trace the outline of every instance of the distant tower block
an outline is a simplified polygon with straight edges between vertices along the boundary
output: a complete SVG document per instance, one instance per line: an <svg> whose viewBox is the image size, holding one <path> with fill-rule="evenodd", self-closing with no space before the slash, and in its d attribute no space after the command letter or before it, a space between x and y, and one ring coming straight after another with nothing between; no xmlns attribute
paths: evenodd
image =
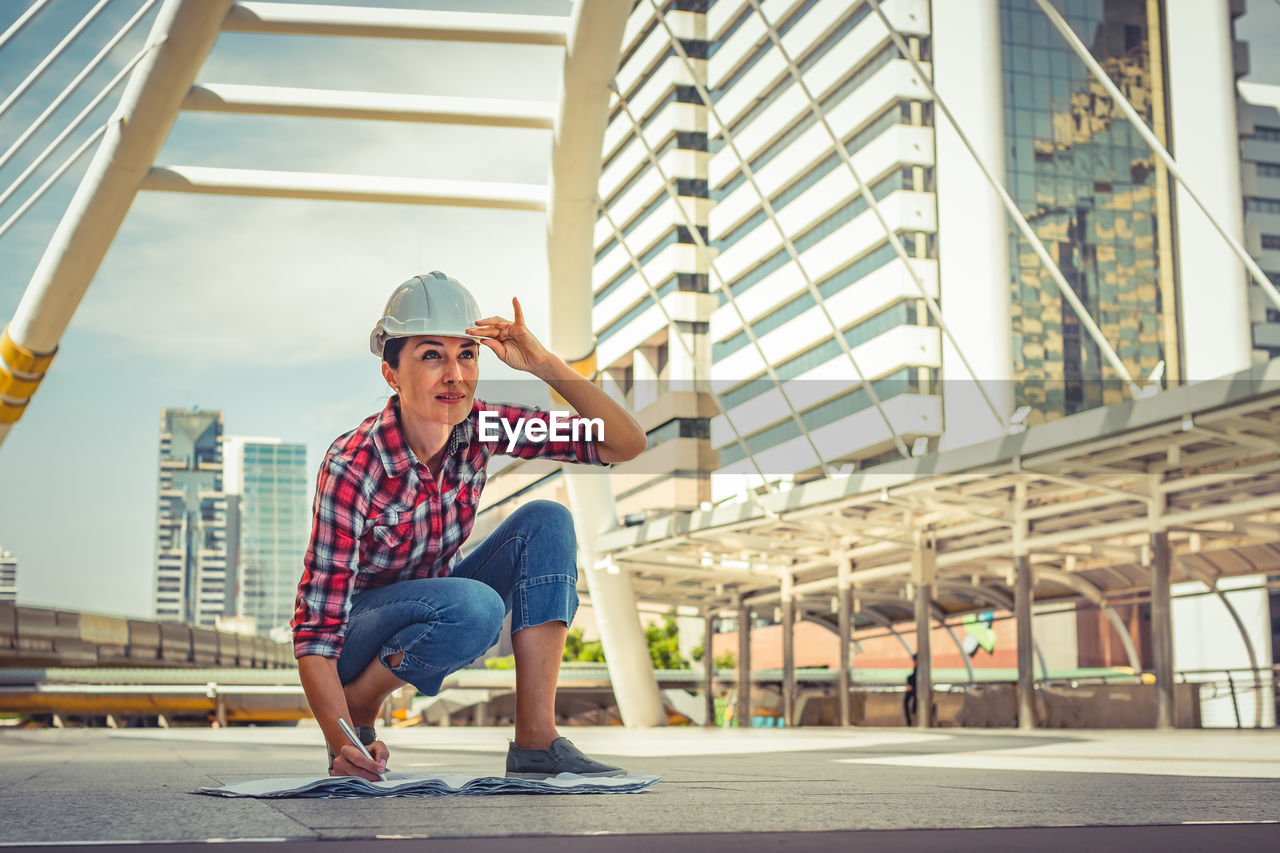
<svg viewBox="0 0 1280 853"><path fill-rule="evenodd" d="M228 576L227 547L227 502L223 487L223 465L222 446L223 414L219 411L164 409L160 423L156 568L154 583L154 604L156 621L181 621L213 628L219 617L233 613L234 599Z"/></svg>

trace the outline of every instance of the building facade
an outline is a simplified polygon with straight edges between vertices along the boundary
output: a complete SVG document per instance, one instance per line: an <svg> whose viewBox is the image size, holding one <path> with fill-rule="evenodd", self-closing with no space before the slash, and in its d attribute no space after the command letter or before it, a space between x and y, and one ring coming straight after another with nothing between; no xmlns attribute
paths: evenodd
<svg viewBox="0 0 1280 853"><path fill-rule="evenodd" d="M180 621L204 627L214 627L219 617L234 614L234 588L228 574L227 545L227 504L223 484L222 434L224 417L221 411L164 409L160 420L156 569L154 587L154 614L157 621Z"/></svg>
<svg viewBox="0 0 1280 853"><path fill-rule="evenodd" d="M1242 138L1242 178L1245 206L1246 245L1272 282L1280 286L1280 86L1241 82L1239 86L1241 97L1239 113ZM1250 307L1254 347L1273 357L1280 356L1280 310L1265 298L1260 287L1254 285L1251 289Z"/></svg>
<svg viewBox="0 0 1280 853"><path fill-rule="evenodd" d="M593 287L593 318L602 383L634 412L650 435L650 450L613 473L619 513L627 522L738 497L767 481L781 487L921 453L965 446L1133 395L1125 375L1144 391L1223 376L1277 353L1280 314L1249 281L1242 264L1034 0L881 0L882 11L902 39L901 49L870 3L839 0L645 0L635 5L625 33L602 157ZM1241 0L1056 0L1054 5L1166 149L1216 220L1272 272L1280 272L1280 112L1273 92L1237 108L1236 80L1247 71L1247 52L1234 39L1233 20L1245 11ZM493 509L536 497L565 498L556 488L558 465L518 463L492 478L485 498ZM1007 193L1065 281L1061 287L1015 224L975 157ZM955 116L964 136L944 117L942 104ZM936 100L907 53L933 83Z"/></svg>
<svg viewBox="0 0 1280 853"><path fill-rule="evenodd" d="M1124 374L1145 390L1221 375L1269 356L1268 307L1240 263L1033 0L883 0L884 13L966 133L962 141L870 4L817 0L673 0L636 5L624 36L598 186L593 312L602 382L637 414L650 436L650 451L614 474L621 516L656 506L676 511L732 497L762 479L787 484L861 468L901 456L974 443L1017 428L1128 398ZM1160 140L1181 158L1180 168L1227 229L1245 241L1241 212L1246 204L1259 258L1279 230L1266 225L1266 117L1254 134L1230 95L1248 60L1231 29L1244 4L1145 0L1067 0L1056 7ZM1059 288L975 164L969 145L1003 187L1064 278L1069 294ZM1197 115L1230 112L1229 133L1206 133ZM1242 285L1222 298L1223 274Z"/></svg>
<svg viewBox="0 0 1280 853"><path fill-rule="evenodd" d="M308 504L309 487L305 445L269 438L230 436L224 440L225 482L228 504L228 538L229 568L233 583L236 615L258 635L278 638L287 636L311 522Z"/></svg>
<svg viewBox="0 0 1280 853"><path fill-rule="evenodd" d="M16 557L6 550L0 549L0 603L13 603L17 601L17 573L18 565Z"/></svg>

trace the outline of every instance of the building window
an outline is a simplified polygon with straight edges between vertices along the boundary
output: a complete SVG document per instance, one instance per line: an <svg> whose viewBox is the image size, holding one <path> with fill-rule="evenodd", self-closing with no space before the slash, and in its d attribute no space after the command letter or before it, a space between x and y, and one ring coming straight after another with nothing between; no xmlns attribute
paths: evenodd
<svg viewBox="0 0 1280 853"><path fill-rule="evenodd" d="M1246 198L1246 209L1251 212L1270 213L1280 213L1280 199L1264 198Z"/></svg>
<svg viewBox="0 0 1280 853"><path fill-rule="evenodd" d="M707 181L693 178L679 178L676 182L677 195L685 197L708 198L708 193Z"/></svg>
<svg viewBox="0 0 1280 853"><path fill-rule="evenodd" d="M709 419L703 418L675 418L651 430L647 434L649 449L674 438L685 438L710 439Z"/></svg>
<svg viewBox="0 0 1280 853"><path fill-rule="evenodd" d="M708 275L704 273L677 273L677 290L683 292L694 292L705 293L709 292L709 286Z"/></svg>
<svg viewBox="0 0 1280 853"><path fill-rule="evenodd" d="M707 135L705 132L688 131L678 131L676 135L676 148L685 150L706 151L708 146Z"/></svg>

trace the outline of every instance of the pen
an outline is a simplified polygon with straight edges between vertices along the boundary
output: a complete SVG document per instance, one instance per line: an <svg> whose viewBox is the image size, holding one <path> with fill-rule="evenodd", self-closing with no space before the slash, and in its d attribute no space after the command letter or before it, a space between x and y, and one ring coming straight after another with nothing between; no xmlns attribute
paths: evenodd
<svg viewBox="0 0 1280 853"><path fill-rule="evenodd" d="M374 760L372 756L345 719L340 717L338 722L344 734L350 742L358 748L364 756L374 762ZM379 774L379 781L386 781L385 774Z"/></svg>

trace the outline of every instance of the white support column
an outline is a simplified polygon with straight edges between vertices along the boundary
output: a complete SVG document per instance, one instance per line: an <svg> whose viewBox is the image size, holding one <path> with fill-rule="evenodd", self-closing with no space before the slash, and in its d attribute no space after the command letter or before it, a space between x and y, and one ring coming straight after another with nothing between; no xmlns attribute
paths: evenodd
<svg viewBox="0 0 1280 853"><path fill-rule="evenodd" d="M1034 659L1035 646L1033 625L1034 573L1025 544L1029 526L1025 513L1027 497L1027 481L1021 479L1015 483L1013 541L1014 577L1011 582L1015 589L1014 604L1016 639L1018 721L1020 730L1032 730L1037 727L1035 694Z"/></svg>
<svg viewBox="0 0 1280 853"><path fill-rule="evenodd" d="M1006 420L1013 411L1010 293L1007 240L1008 226L1003 206L948 121L935 121L939 270L942 313L955 339ZM946 102L984 162L998 179L1004 181L1003 77L998 0L949 0L932 3L933 79L938 92ZM943 399L945 430L940 442L941 449L964 446L1002 434L1005 425L997 424L950 341L944 337L942 356Z"/></svg>
<svg viewBox="0 0 1280 853"><path fill-rule="evenodd" d="M1171 554L1167 530L1157 530L1150 533L1151 633L1152 655L1156 694L1156 711L1155 728L1165 730L1175 728L1174 661L1173 656L1171 589Z"/></svg>
<svg viewBox="0 0 1280 853"><path fill-rule="evenodd" d="M850 677L853 621L852 616L852 594L850 576L852 569L852 560L841 560L838 570L838 622L840 672L838 679L839 701L839 726L846 727L851 724Z"/></svg>
<svg viewBox="0 0 1280 853"><path fill-rule="evenodd" d="M751 605L740 598L738 610L738 642L736 707L734 716L739 728L751 728L752 712L751 694L752 686L751 671L751 624L753 616Z"/></svg>
<svg viewBox="0 0 1280 853"><path fill-rule="evenodd" d="M1033 613L1033 589L1034 577L1028 554L1018 553L1014 555L1015 590L1016 649L1018 677L1018 715L1019 729L1032 730L1036 728L1035 701Z"/></svg>
<svg viewBox="0 0 1280 853"><path fill-rule="evenodd" d="M916 646L916 674L915 691L917 703L916 727L926 729L932 726L932 712L934 701L931 643L933 596L936 571L936 551L934 539L928 531L918 529L915 533L916 546L912 554L911 578L915 588Z"/></svg>
<svg viewBox="0 0 1280 853"><path fill-rule="evenodd" d="M609 89L617 67L623 31L631 9L629 0L576 0L571 18L553 146L548 212L548 260L552 302L551 347L587 377L595 374L591 305L592 234L596 217L595 196L608 111ZM616 509L610 478L598 472L575 471L571 465L564 468L564 479L576 520L582 561L620 714L626 727L664 726L666 718L647 643L640 622L631 577L610 560L600 559L594 547L599 534L617 527Z"/></svg>
<svg viewBox="0 0 1280 853"><path fill-rule="evenodd" d="M182 101L212 47L232 0L165 0L148 38L153 52L136 66L98 149L44 253L6 331L0 351L4 361L0 375L20 373L21 385L5 384L11 390L0 403L0 443L23 412L63 334L125 218L140 185L173 124Z"/></svg>
<svg viewBox="0 0 1280 853"><path fill-rule="evenodd" d="M1166 5L1172 152L1184 177L1226 231L1241 242L1244 237L1233 50L1227 0L1168 0ZM1181 185L1176 187L1176 219L1181 325L1187 379L1194 382L1218 377L1245 369L1250 365L1251 339L1248 305L1249 284L1242 263Z"/></svg>
<svg viewBox="0 0 1280 853"><path fill-rule="evenodd" d="M666 370L667 378L666 386L669 391L684 390L692 390L696 379L710 377L710 362L706 340L707 336L680 330L680 321L674 321L669 327L668 361Z"/></svg>
<svg viewBox="0 0 1280 853"><path fill-rule="evenodd" d="M638 347L633 354L633 380L632 405L634 410L640 411L659 400L659 376L657 370L656 350L651 347Z"/></svg>
<svg viewBox="0 0 1280 853"><path fill-rule="evenodd" d="M795 726L797 722L795 718L796 702L796 685L794 631L796 607L793 591L794 580L790 574L783 574L781 589L782 667L781 689L782 697L783 720L787 728Z"/></svg>

